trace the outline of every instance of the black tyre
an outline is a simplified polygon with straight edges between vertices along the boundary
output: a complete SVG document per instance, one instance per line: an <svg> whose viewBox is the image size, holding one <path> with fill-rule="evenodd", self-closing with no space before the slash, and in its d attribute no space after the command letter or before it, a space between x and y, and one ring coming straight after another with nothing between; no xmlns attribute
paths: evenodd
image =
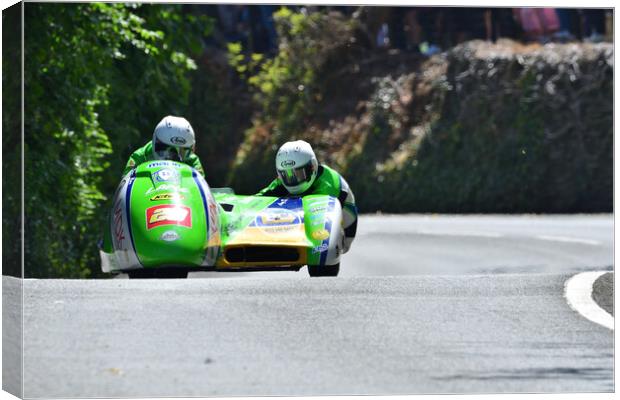
<svg viewBox="0 0 620 400"><path fill-rule="evenodd" d="M168 279L182 279L187 278L188 272L186 269L180 268L166 268L164 269L140 269L132 271L127 272L130 279L153 279L157 278Z"/></svg>
<svg viewBox="0 0 620 400"><path fill-rule="evenodd" d="M339 272L339 269L340 263L333 265L318 266L314 265L308 265L308 272L311 277L324 277L329 276L333 277L337 276Z"/></svg>
<svg viewBox="0 0 620 400"><path fill-rule="evenodd" d="M136 269L138 270L128 271L127 273L129 277L129 279L150 279L155 278L155 275L154 270L150 269Z"/></svg>
<svg viewBox="0 0 620 400"><path fill-rule="evenodd" d="M156 270L155 276L156 278L171 279L183 279L187 278L188 274L188 270L180 268L171 268L169 269L164 269Z"/></svg>

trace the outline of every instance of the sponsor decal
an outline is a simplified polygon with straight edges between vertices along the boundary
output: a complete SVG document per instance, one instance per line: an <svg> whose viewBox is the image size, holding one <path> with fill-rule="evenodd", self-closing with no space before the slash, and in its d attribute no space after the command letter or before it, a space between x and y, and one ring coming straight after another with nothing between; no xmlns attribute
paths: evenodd
<svg viewBox="0 0 620 400"><path fill-rule="evenodd" d="M134 160L130 158L129 163L128 161L128 166L130 167L134 167L136 165Z"/></svg>
<svg viewBox="0 0 620 400"><path fill-rule="evenodd" d="M320 198L318 199L313 199L307 202L308 205L310 206L327 205L332 200L324 198Z"/></svg>
<svg viewBox="0 0 620 400"><path fill-rule="evenodd" d="M172 144L177 144L181 145L186 144L186 139L183 138L178 136L175 136L171 138L170 141Z"/></svg>
<svg viewBox="0 0 620 400"><path fill-rule="evenodd" d="M284 209L266 209L257 215L253 224L252 225L257 227L266 234L280 234L293 231L299 228L302 220L297 213Z"/></svg>
<svg viewBox="0 0 620 400"><path fill-rule="evenodd" d="M276 225L274 226L266 226L258 227L262 230L261 231L267 234L274 234L278 235L292 232L298 229L299 225Z"/></svg>
<svg viewBox="0 0 620 400"><path fill-rule="evenodd" d="M114 237L116 240L116 246L122 249L123 242L125 238L124 233L123 224L122 201L119 200L116 204L114 210L113 218L114 224Z"/></svg>
<svg viewBox="0 0 620 400"><path fill-rule="evenodd" d="M165 168L157 171L153 173L153 180L157 182L178 181L178 175L177 171L169 168Z"/></svg>
<svg viewBox="0 0 620 400"><path fill-rule="evenodd" d="M185 206L169 205L161 205L152 207L146 209L146 217L147 229L149 230L162 225L178 225L187 227L191 227L191 209Z"/></svg>
<svg viewBox="0 0 620 400"><path fill-rule="evenodd" d="M170 230L163 233L160 237L161 240L169 242L175 241L179 239L180 238L179 234L175 231Z"/></svg>
<svg viewBox="0 0 620 400"><path fill-rule="evenodd" d="M293 160L285 160L280 163L281 167L285 168L292 167L296 165L296 162Z"/></svg>
<svg viewBox="0 0 620 400"><path fill-rule="evenodd" d="M298 215L291 211L280 209L268 209L264 210L256 216L255 224L258 226L268 226L291 225L297 225L301 223L301 220Z"/></svg>
<svg viewBox="0 0 620 400"><path fill-rule="evenodd" d="M316 240L321 240L321 241L326 239L329 238L330 235L328 231L324 229L320 229L313 232L312 232L311 236Z"/></svg>
<svg viewBox="0 0 620 400"><path fill-rule="evenodd" d="M184 200L185 198L182 194L176 193L172 192L174 193L164 193L153 196L149 199L152 201L176 200Z"/></svg>
<svg viewBox="0 0 620 400"><path fill-rule="evenodd" d="M270 210L277 209L283 209L291 212L298 213L302 213L303 206L302 199L298 197L287 197L281 198L276 199L276 200L266 208Z"/></svg>
<svg viewBox="0 0 620 400"><path fill-rule="evenodd" d="M320 244L322 245L313 248L313 253L320 253L325 251L328 250L328 245L326 244Z"/></svg>
<svg viewBox="0 0 620 400"><path fill-rule="evenodd" d="M291 225L296 223L299 219L295 214L288 212L273 212L269 213L265 213L258 216L257 221L258 225L268 226L279 225Z"/></svg>
<svg viewBox="0 0 620 400"><path fill-rule="evenodd" d="M327 206L321 206L317 207L313 207L308 210L312 213L318 213L323 212L327 210Z"/></svg>
<svg viewBox="0 0 620 400"><path fill-rule="evenodd" d="M162 184L156 187L157 188L152 187L146 190L145 195L150 195L154 193L166 191L171 191L187 193L189 192L189 188L183 188L177 185L169 184Z"/></svg>
<svg viewBox="0 0 620 400"><path fill-rule="evenodd" d="M325 214L313 214L315 215L310 215L309 218L310 221L312 226L323 225L325 221L329 220Z"/></svg>
<svg viewBox="0 0 620 400"><path fill-rule="evenodd" d="M174 167L178 166L174 163L169 161L158 161L156 162L148 163L147 168L168 167Z"/></svg>

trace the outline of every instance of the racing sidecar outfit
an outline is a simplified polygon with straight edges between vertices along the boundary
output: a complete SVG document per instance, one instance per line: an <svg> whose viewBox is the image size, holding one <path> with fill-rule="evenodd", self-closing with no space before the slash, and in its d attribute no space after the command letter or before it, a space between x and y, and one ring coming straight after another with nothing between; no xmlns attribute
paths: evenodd
<svg viewBox="0 0 620 400"><path fill-rule="evenodd" d="M153 145L151 140L148 143L135 151L131 155L125 167L122 176L126 175L129 171L142 163L149 161L156 160L153 150ZM180 161L192 167L198 171L203 177L205 176L203 168L199 159L197 155L192 152L190 156L185 160Z"/></svg>
<svg viewBox="0 0 620 400"><path fill-rule="evenodd" d="M330 195L339 199L343 212L344 238L344 252L348 251L356 235L358 214L353 193L345 179L337 172L326 165L321 164L318 168L317 176L312 185L309 189L302 193L293 195L289 193L279 178L274 179L269 185L256 194L262 196L285 197L302 197L307 195L318 194Z"/></svg>

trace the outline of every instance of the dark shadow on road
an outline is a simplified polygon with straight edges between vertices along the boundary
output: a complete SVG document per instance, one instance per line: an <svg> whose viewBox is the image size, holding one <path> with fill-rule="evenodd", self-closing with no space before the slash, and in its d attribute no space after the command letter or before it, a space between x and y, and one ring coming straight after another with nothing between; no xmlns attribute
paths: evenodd
<svg viewBox="0 0 620 400"><path fill-rule="evenodd" d="M432 378L435 380L472 380L476 381L497 380L537 380L560 379L608 380L613 378L612 371L602 368L576 368L561 367L557 368L529 368L510 370L499 370L488 373L468 374L462 374L438 377Z"/></svg>

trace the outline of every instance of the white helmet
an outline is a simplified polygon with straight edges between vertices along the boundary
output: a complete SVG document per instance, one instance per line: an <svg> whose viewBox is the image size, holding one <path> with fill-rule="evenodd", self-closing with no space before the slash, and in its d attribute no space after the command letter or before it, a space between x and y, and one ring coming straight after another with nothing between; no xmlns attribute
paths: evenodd
<svg viewBox="0 0 620 400"><path fill-rule="evenodd" d="M279 178L287 190L292 194L301 194L310 188L316 179L318 168L318 162L314 152L310 144L302 140L288 142L282 145L278 151L276 157L276 168Z"/></svg>
<svg viewBox="0 0 620 400"><path fill-rule="evenodd" d="M185 161L191 155L195 142L195 137L194 132L190 124L185 118L173 116L166 116L159 122L154 131L152 145L153 143L153 152L156 159L161 159L179 161Z"/></svg>

